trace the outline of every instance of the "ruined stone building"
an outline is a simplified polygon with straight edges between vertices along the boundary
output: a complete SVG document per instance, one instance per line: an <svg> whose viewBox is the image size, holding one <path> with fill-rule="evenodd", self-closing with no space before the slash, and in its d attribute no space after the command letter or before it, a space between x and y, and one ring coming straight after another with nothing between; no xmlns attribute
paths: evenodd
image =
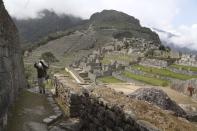
<svg viewBox="0 0 197 131"><path fill-rule="evenodd" d="M23 66L21 51L19 42L19 38L17 30L15 25L11 19L7 11L6 11L2 0L0 0L0 131L4 130L7 124L7 116L8 108L15 100L18 93L19 89L24 87L25 85L25 80Z"/></svg>
<svg viewBox="0 0 197 131"><path fill-rule="evenodd" d="M180 57L182 58L178 61L177 60L177 64L188 66L192 66L197 67L197 56L196 55L184 54Z"/></svg>

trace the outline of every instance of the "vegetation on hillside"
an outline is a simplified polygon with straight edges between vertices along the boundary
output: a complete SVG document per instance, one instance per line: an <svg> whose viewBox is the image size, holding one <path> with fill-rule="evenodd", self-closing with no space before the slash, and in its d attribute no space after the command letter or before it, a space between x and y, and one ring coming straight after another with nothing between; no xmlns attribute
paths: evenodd
<svg viewBox="0 0 197 131"><path fill-rule="evenodd" d="M72 31L69 31L65 32L58 32L52 33L44 37L33 43L28 43L22 44L22 47L23 51L27 50L31 52L35 49L43 45L44 45L53 40L55 40L67 35L69 35L73 33Z"/></svg>
<svg viewBox="0 0 197 131"><path fill-rule="evenodd" d="M52 63L60 61L58 60L57 59L54 55L54 54L50 52L45 52L41 54L41 59L45 60L46 62L51 64Z"/></svg>
<svg viewBox="0 0 197 131"><path fill-rule="evenodd" d="M36 15L39 15L35 18L21 19L13 18L13 19L17 26L18 27L21 38L24 42L33 42L37 41L42 38L45 37L50 34L59 31L63 31L67 29L75 26L83 22L81 18L70 15L64 14L58 14L53 11L54 10L48 10L46 9L41 11Z"/></svg>
<svg viewBox="0 0 197 131"><path fill-rule="evenodd" d="M98 78L98 80L104 83L122 83L124 82L120 80L115 78L112 76L108 76L104 77Z"/></svg>
<svg viewBox="0 0 197 131"><path fill-rule="evenodd" d="M169 81L164 80L156 78L150 77L139 75L134 74L126 71L125 71L121 74L129 78L139 81L149 84L155 86L164 86L164 87L169 85Z"/></svg>
<svg viewBox="0 0 197 131"><path fill-rule="evenodd" d="M106 54L103 59L102 62L104 64L110 64L112 60L113 61L116 61L128 63L132 62L136 60L136 56L134 56L126 54L118 54L115 53L111 54Z"/></svg>
<svg viewBox="0 0 197 131"><path fill-rule="evenodd" d="M114 10L103 10L102 12L96 13L92 15L90 19L90 23L92 24L95 29L99 29L114 30L115 35L114 33L113 37L117 38L130 37L143 38L147 40L151 40L154 41L155 44L161 44L159 37L156 33L152 31L148 28L144 27L141 26L139 20L125 13Z"/></svg>
<svg viewBox="0 0 197 131"><path fill-rule="evenodd" d="M167 69L163 69L151 67L147 67L139 65L136 65L131 67L148 73L149 73L158 75L168 77L182 80L186 80L194 78L197 78L197 76L191 76L183 74L176 73L171 71Z"/></svg>
<svg viewBox="0 0 197 131"><path fill-rule="evenodd" d="M197 72L197 67L189 66L180 65L176 64L172 64L171 67L179 69L182 68L180 69L185 70Z"/></svg>

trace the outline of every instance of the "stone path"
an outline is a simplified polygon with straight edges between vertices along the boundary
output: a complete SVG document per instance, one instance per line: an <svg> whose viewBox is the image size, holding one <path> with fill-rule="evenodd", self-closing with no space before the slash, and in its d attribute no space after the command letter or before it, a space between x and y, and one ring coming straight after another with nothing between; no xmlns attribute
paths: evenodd
<svg viewBox="0 0 197 131"><path fill-rule="evenodd" d="M8 131L47 131L47 125L42 122L44 118L53 114L53 112L52 108L49 104L46 98L46 96L36 93L35 94L35 89L31 89L33 90L23 90L19 96L19 97L11 111L11 114L13 114L9 116L8 127Z"/></svg>
<svg viewBox="0 0 197 131"><path fill-rule="evenodd" d="M63 114L63 113L53 98L51 92L47 91L46 95L39 94L39 90L38 87L37 87L29 89L25 90L24 89L21 93L19 97L11 111L12 116L11 114L9 117L8 126L8 131L76 131L78 127L79 123L79 119L75 118L65 119L61 119Z"/></svg>
<svg viewBox="0 0 197 131"><path fill-rule="evenodd" d="M10 115L9 120L8 131L48 131L48 125L55 121L62 116L62 112L58 106L53 99L51 94L47 91L46 95L43 95L38 93L39 91L38 87L34 88L28 89L27 90L23 90L20 95L18 100L15 105L12 109L11 114L13 115Z"/></svg>

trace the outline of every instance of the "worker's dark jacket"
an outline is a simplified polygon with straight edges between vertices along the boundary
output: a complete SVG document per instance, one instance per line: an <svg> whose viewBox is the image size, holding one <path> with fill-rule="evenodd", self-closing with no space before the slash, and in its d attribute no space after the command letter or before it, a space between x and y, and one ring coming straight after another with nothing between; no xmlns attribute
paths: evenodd
<svg viewBox="0 0 197 131"><path fill-rule="evenodd" d="M34 66L37 70L37 77L40 78L46 78L47 76L47 72L48 66L42 62L39 63L41 63L43 68L39 68L35 62Z"/></svg>

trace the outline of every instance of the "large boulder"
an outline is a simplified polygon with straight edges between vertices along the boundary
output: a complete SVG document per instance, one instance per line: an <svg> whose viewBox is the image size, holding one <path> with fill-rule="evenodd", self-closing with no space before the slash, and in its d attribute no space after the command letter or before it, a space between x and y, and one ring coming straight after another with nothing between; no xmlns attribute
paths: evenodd
<svg viewBox="0 0 197 131"><path fill-rule="evenodd" d="M4 130L4 128L7 124L7 116L8 108L15 100L17 96L19 89L24 87L26 83L25 81L24 72L24 68L22 58L22 52L20 47L19 40L18 32L15 25L11 19L5 8L2 0L0 0L0 131Z"/></svg>
<svg viewBox="0 0 197 131"><path fill-rule="evenodd" d="M175 102L169 98L169 97L163 90L155 88L141 88L137 90L129 95L129 97L134 98L140 100L146 101L155 105L165 110L169 110L174 112L177 116L185 116L186 114L186 112Z"/></svg>

